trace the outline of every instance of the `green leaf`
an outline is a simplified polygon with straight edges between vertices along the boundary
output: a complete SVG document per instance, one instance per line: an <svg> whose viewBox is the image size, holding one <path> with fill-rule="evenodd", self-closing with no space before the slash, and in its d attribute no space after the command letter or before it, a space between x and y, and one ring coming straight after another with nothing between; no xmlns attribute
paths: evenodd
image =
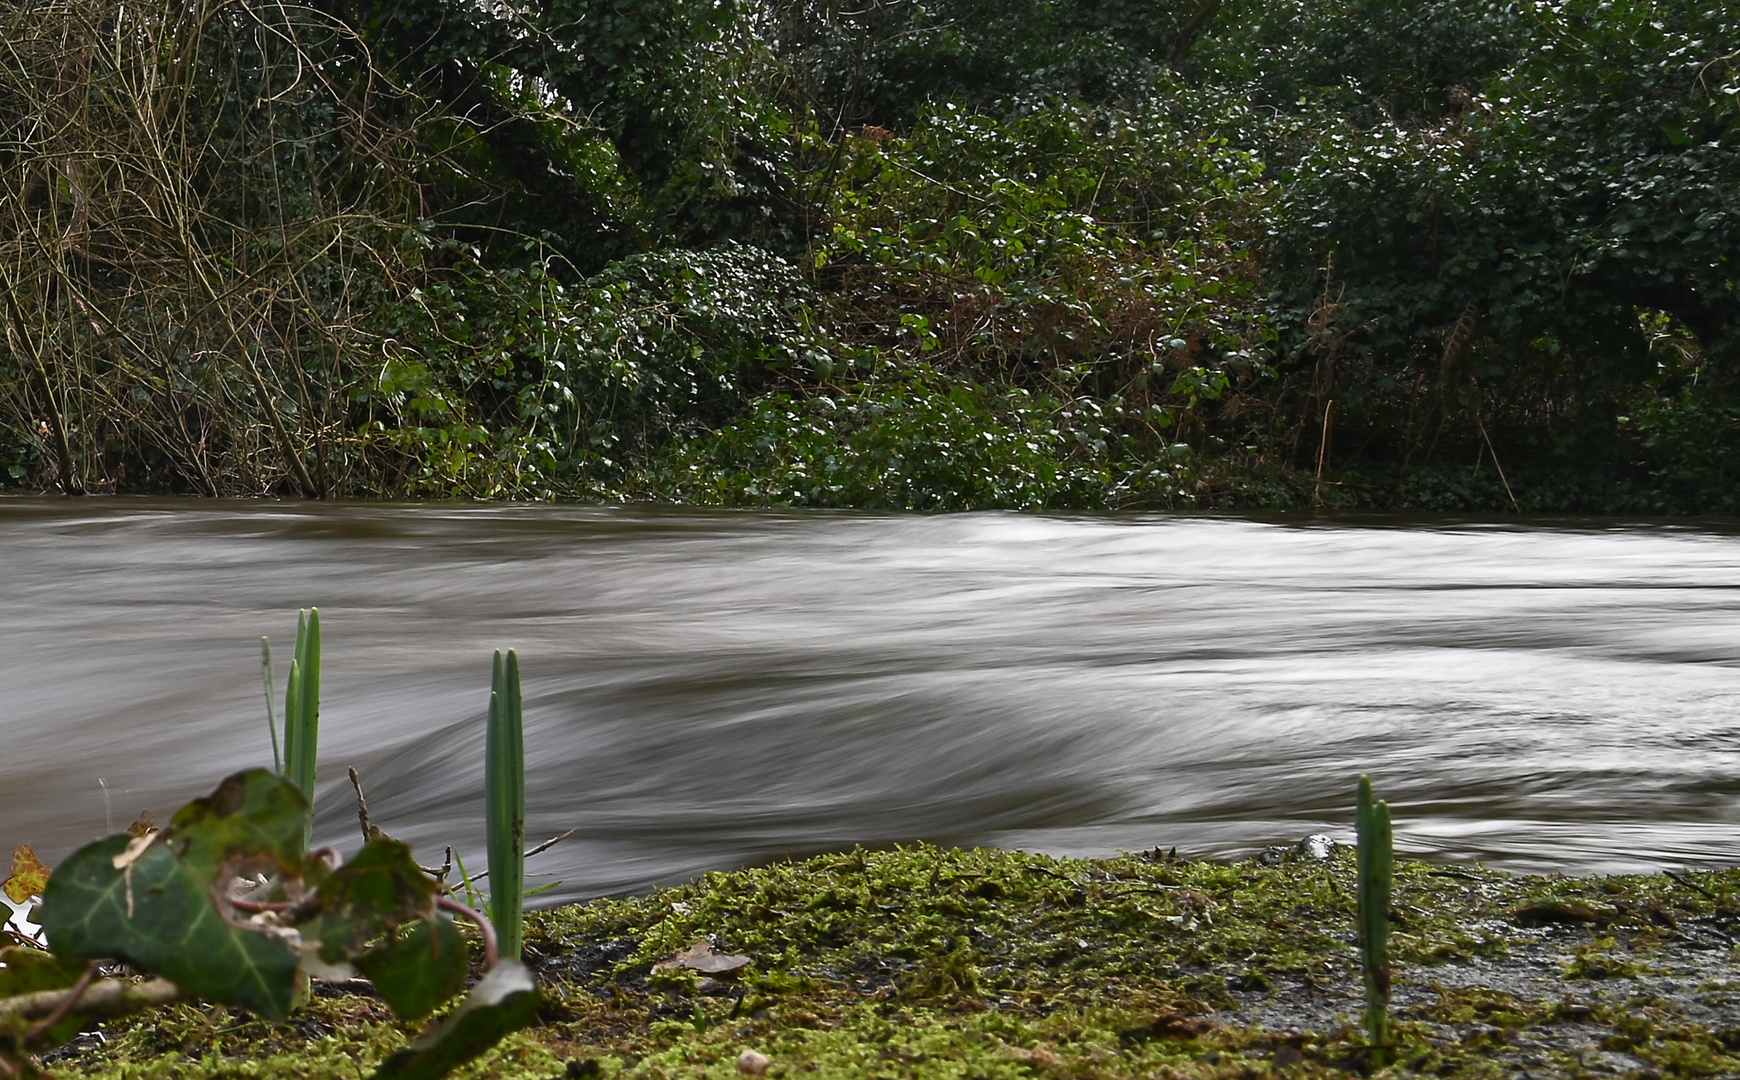
<svg viewBox="0 0 1740 1080"><path fill-rule="evenodd" d="M305 848L310 844L313 820L311 807L316 788L321 668L321 638L318 608L299 612L298 634L286 693L285 722L285 773L308 798L310 805L303 822L302 843Z"/></svg>
<svg viewBox="0 0 1740 1080"><path fill-rule="evenodd" d="M207 1000L245 1007L274 1020L287 1017L297 985L299 950L287 933L245 924L237 912L218 909L230 881L238 875L266 872L297 874L300 870L300 830L308 805L294 785L267 770L254 769L228 777L210 797L192 802L176 814L170 830L145 836L114 835L74 851L50 879L43 901L43 926L58 955L71 960L120 959L140 969L158 973Z"/></svg>
<svg viewBox="0 0 1740 1080"><path fill-rule="evenodd" d="M383 836L369 841L355 859L326 877L317 890L321 910L300 927L304 947L318 947L320 959L328 965L354 961L357 970L372 980L391 1009L401 1020L417 1020L463 989L468 967L467 946L452 921L436 916L436 886L416 865L409 845ZM366 945L384 937L385 941L365 950Z"/></svg>
<svg viewBox="0 0 1740 1080"><path fill-rule="evenodd" d="M396 930L402 924L434 919L436 886L418 867L408 844L381 836L366 843L355 858L319 882L320 913L301 928L305 944L319 944L321 960L334 964L355 958L369 941Z"/></svg>
<svg viewBox="0 0 1740 1080"><path fill-rule="evenodd" d="M52 878L44 902L44 929L59 954L71 959L120 959L144 971L159 973L193 993L210 1000L245 1007L278 1021L288 1016L297 980L299 952L288 940L232 925L220 915L211 895L210 880L199 875L162 843L154 844L123 870L115 865L135 840L123 835L102 839L71 854Z"/></svg>
<svg viewBox="0 0 1740 1080"><path fill-rule="evenodd" d="M248 770L226 778L210 796L187 803L171 820L170 830L159 841L171 843L190 868L214 883L223 865L234 861L239 852L268 859L284 870L296 870L301 862L303 822L310 806L298 788L264 768Z"/></svg>
<svg viewBox="0 0 1740 1080"><path fill-rule="evenodd" d="M499 935L501 956L518 960L522 946L524 872L524 841L526 805L523 724L520 670L516 651L509 650L504 659L500 651L495 654L489 716L486 731L486 829L491 887L491 918Z"/></svg>
<svg viewBox="0 0 1740 1080"><path fill-rule="evenodd" d="M31 993L69 988L77 982L85 970L84 964L70 962L63 958L25 946L0 948L0 995L0 999ZM52 1044L57 1045L76 1035L87 1019L74 1012L61 1020L48 1032L47 1039ZM12 1016L14 1030L10 1033L15 1044L35 1022ZM0 1048L0 1061L5 1061L5 1048ZM5 1035L0 1033L0 1045L6 1041Z"/></svg>
<svg viewBox="0 0 1740 1080"><path fill-rule="evenodd" d="M444 1002L462 991L469 968L468 947L452 920L443 917L418 922L397 932L388 942L369 951L356 961L357 969L371 981L397 1017L405 1022L423 1018Z"/></svg>
<svg viewBox="0 0 1740 1080"><path fill-rule="evenodd" d="M0 998L70 987L79 979L85 968L84 963L73 963L64 958L26 946L0 947L0 989Z"/></svg>
<svg viewBox="0 0 1740 1080"><path fill-rule="evenodd" d="M442 1023L385 1061L374 1075L374 1080L434 1080L484 1053L508 1034L530 1024L540 999L535 980L524 964L505 958L481 980L464 1003Z"/></svg>

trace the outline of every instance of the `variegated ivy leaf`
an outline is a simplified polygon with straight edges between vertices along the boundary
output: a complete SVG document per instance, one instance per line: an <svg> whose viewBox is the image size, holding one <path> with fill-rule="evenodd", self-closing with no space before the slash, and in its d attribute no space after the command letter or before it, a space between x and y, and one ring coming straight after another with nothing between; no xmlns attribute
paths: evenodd
<svg viewBox="0 0 1740 1080"><path fill-rule="evenodd" d="M21 904L30 898L42 894L51 876L49 868L39 860L29 844L16 849L12 858L11 875L0 886L12 901Z"/></svg>

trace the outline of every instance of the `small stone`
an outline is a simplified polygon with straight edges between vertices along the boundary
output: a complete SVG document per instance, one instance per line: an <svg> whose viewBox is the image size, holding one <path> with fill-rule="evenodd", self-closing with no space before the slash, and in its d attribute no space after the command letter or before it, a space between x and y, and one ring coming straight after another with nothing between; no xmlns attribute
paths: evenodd
<svg viewBox="0 0 1740 1080"><path fill-rule="evenodd" d="M739 1056L736 1062L736 1067L739 1072L748 1076L762 1076L767 1072L770 1062L768 1057L756 1051L746 1049Z"/></svg>

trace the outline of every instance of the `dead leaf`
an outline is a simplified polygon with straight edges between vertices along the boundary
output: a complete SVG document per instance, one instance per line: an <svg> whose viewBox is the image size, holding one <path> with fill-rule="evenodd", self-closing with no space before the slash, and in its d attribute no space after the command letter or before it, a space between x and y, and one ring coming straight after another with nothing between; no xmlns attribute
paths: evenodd
<svg viewBox="0 0 1740 1080"><path fill-rule="evenodd" d="M112 858L112 864L115 869L123 871L125 886L126 910L128 919L133 919L135 912L135 898L132 887L131 876L133 866L162 833L158 830L152 829L132 838L122 852Z"/></svg>
<svg viewBox="0 0 1740 1080"><path fill-rule="evenodd" d="M1159 1035L1164 1037L1189 1038L1200 1034L1208 1029L1211 1025L1195 1018L1177 1013L1169 1013L1158 1016L1150 1026Z"/></svg>
<svg viewBox="0 0 1740 1080"><path fill-rule="evenodd" d="M683 952L655 964L653 970L660 971L684 968L712 975L727 973L748 965L752 961L750 956L715 953L709 941L702 939Z"/></svg>
<svg viewBox="0 0 1740 1080"><path fill-rule="evenodd" d="M49 868L39 860L30 845L24 845L14 851L10 876L0 887L14 903L23 903L30 898L42 894L51 875Z"/></svg>
<svg viewBox="0 0 1740 1080"><path fill-rule="evenodd" d="M118 870L128 870L140 858L156 839L158 833L153 831L135 836L121 853L112 858L112 866Z"/></svg>

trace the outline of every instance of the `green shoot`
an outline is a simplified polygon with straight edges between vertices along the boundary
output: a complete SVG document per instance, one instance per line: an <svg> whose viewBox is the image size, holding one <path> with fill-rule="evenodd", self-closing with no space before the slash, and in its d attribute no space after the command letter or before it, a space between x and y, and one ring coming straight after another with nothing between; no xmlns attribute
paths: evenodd
<svg viewBox="0 0 1740 1080"><path fill-rule="evenodd" d="M304 793L310 804L304 830L304 847L311 845L317 767L321 656L320 629L318 608L299 612L297 641L286 693L284 750L286 776Z"/></svg>
<svg viewBox="0 0 1740 1080"><path fill-rule="evenodd" d="M1374 800L1370 777L1362 776L1359 781L1357 818L1358 910L1359 938L1364 976L1371 1064L1380 1069L1386 1062L1388 1047L1388 1006L1390 994L1390 972L1387 956L1393 861L1393 837L1388 804Z"/></svg>
<svg viewBox="0 0 1740 1080"><path fill-rule="evenodd" d="M486 823L492 919L499 939L502 958L517 959L521 956L524 888L525 776L521 683L517 653L509 649L505 659L499 651L495 654L486 745Z"/></svg>

